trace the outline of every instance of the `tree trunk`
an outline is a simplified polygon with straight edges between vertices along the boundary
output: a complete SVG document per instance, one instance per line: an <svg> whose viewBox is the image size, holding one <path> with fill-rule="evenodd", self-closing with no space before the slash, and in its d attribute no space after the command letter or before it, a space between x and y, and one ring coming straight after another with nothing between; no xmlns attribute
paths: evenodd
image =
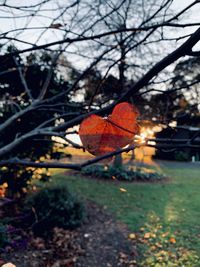
<svg viewBox="0 0 200 267"><path fill-rule="evenodd" d="M123 155L119 154L115 156L113 164L113 167L118 168L122 168L122 156Z"/></svg>

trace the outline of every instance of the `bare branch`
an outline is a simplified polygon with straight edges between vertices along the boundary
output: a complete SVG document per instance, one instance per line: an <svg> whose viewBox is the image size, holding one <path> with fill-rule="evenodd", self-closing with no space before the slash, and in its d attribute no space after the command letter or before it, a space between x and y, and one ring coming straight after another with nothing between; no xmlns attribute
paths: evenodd
<svg viewBox="0 0 200 267"><path fill-rule="evenodd" d="M70 44L75 43L91 40L101 39L102 38L111 35L118 34L122 32L135 32L148 31L153 29L157 29L161 27L182 27L180 28L189 27L200 26L200 23L177 24L175 24L177 23L163 23L159 24L136 28L135 27L129 28L123 28L123 29L106 32L99 34L91 36L83 37L71 38L67 38L59 41L51 42L50 42L46 44L35 46L26 49L20 50L6 54L0 57L2 58L2 59L7 57L12 56L18 55L23 53L37 50L42 49L53 46L66 43Z"/></svg>
<svg viewBox="0 0 200 267"><path fill-rule="evenodd" d="M200 28L198 28L191 36L188 40L183 43L183 44L170 54L164 58L150 69L127 93L124 94L120 100L121 101L127 99L137 92L143 87L147 85L150 80L160 72L168 66L175 62L175 61L191 52L194 46L200 39Z"/></svg>
<svg viewBox="0 0 200 267"><path fill-rule="evenodd" d="M33 101L33 98L31 93L29 89L26 81L24 76L22 72L22 69L19 65L17 60L15 56L13 56L14 61L15 63L20 76L22 84L23 84L25 91L27 94L30 100Z"/></svg>
<svg viewBox="0 0 200 267"><path fill-rule="evenodd" d="M133 145L126 148L122 149L109 153L106 154L102 156L97 157L80 164L73 164L49 162L33 162L16 158L5 160L0 161L0 166L9 166L16 165L33 167L40 168L60 168L69 169L80 170L85 167L91 165L100 161L114 156L120 154L124 152L128 152L134 149L136 147Z"/></svg>

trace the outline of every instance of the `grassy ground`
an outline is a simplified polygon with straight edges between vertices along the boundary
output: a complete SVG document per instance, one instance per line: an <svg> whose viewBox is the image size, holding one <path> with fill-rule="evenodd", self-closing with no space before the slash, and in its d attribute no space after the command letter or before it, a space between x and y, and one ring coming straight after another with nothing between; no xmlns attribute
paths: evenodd
<svg viewBox="0 0 200 267"><path fill-rule="evenodd" d="M171 178L164 183L144 183L108 182L94 180L90 179L82 178L78 175L68 175L61 172L55 172L54 176L53 183L66 185L83 197L94 201L105 207L119 219L128 225L130 232L137 233L149 222L152 215L160 219L160 223L167 232L168 228L175 238L175 242L180 246L189 249L195 250L198 255L200 255L200 225L199 221L200 215L200 165L196 164L176 164L172 165L162 164L159 168ZM121 188L126 189L121 191Z"/></svg>

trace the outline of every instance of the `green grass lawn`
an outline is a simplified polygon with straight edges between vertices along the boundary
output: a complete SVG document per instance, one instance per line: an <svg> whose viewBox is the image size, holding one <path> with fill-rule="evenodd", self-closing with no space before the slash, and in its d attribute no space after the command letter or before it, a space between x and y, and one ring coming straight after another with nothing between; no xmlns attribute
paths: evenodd
<svg viewBox="0 0 200 267"><path fill-rule="evenodd" d="M200 166L197 165L193 168L189 165L183 168L178 166L173 168L165 167L161 168L163 172L170 177L166 182L158 183L135 183L111 181L107 182L83 178L79 175L72 176L62 172L55 172L53 180L53 184L61 184L66 185L78 194L84 198L89 199L105 207L116 216L116 218L127 224L131 232L135 233L139 232L141 227L148 223L151 214L158 216L164 229L169 229L175 234L177 244L186 248L194 250L200 255ZM120 188L126 189L126 192L121 192Z"/></svg>

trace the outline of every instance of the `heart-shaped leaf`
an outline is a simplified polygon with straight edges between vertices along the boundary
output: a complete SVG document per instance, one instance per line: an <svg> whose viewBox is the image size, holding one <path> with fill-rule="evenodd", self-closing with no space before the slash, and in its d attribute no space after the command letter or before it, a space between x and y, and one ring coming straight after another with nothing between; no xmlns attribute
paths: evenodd
<svg viewBox="0 0 200 267"><path fill-rule="evenodd" d="M125 146L131 143L135 134L137 133L139 128L136 120L139 114L136 108L132 105L126 102L124 102L115 106L112 114L105 118L95 115L91 115L82 122L80 126L79 133L80 138L85 149L94 155L98 156L103 155L107 153L112 152Z"/></svg>

